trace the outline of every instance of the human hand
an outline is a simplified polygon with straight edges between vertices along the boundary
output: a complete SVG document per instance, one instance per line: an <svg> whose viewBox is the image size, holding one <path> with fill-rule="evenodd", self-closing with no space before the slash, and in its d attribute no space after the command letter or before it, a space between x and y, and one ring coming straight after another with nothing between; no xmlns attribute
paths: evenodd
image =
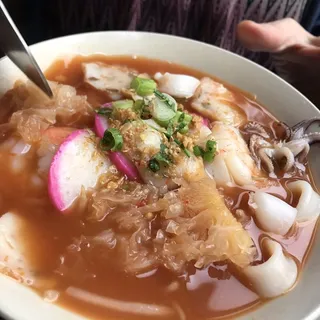
<svg viewBox="0 0 320 320"><path fill-rule="evenodd" d="M277 73L283 78L293 85L320 108L320 37L315 37L302 28L294 19L287 18L285 19L272 22L259 24L252 21L242 21L238 26L238 38L243 45L247 48L254 51L270 52L273 56Z"/></svg>

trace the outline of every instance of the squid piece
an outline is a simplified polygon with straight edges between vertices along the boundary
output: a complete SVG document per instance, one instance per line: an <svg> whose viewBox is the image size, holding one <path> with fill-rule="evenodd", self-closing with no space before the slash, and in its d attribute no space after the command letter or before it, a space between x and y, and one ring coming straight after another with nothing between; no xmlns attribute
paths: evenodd
<svg viewBox="0 0 320 320"><path fill-rule="evenodd" d="M310 145L320 142L320 132L313 132L309 133L307 132L311 125L320 123L320 118L314 118L309 120L305 120L300 122L291 128L283 123L280 123L286 131L286 135L283 141L270 142L270 137L265 132L261 131L250 132L246 127L245 130L249 133L253 133L250 138L249 145L250 150L259 168L262 164L269 173L274 173L276 164L285 172L290 171L297 164L296 159L301 162L305 161L310 150Z"/></svg>
<svg viewBox="0 0 320 320"><path fill-rule="evenodd" d="M235 98L232 92L230 91L221 84L216 82L209 78L204 78L200 80L200 84L195 93L192 101L191 102L191 107L198 112L203 116L213 121L220 121L226 124L237 126L245 121L245 114L236 104Z"/></svg>
<svg viewBox="0 0 320 320"><path fill-rule="evenodd" d="M254 210L255 214L255 218L263 230L285 236L294 223L297 215L297 209L292 207L284 201L274 196L267 193L260 191L258 191L251 195L250 207Z"/></svg>
<svg viewBox="0 0 320 320"><path fill-rule="evenodd" d="M316 193L308 182L300 180L301 181L296 181L288 183L287 188L292 192L294 196L298 197L298 203L296 207L297 211L297 222L301 222L314 219L318 217L320 212L320 196Z"/></svg>
<svg viewBox="0 0 320 320"><path fill-rule="evenodd" d="M24 235L28 226L26 220L13 213L9 212L1 216L0 221L0 270L6 274L13 277L18 280L27 284L30 284L34 282L35 273L34 266L31 261L27 258L30 253L28 243L31 239L26 239Z"/></svg>
<svg viewBox="0 0 320 320"><path fill-rule="evenodd" d="M119 91L122 89L128 89L134 76L134 72L124 67L111 66L101 63L83 63L82 67L84 75L84 81L88 84L96 89L103 91L108 91L106 90L115 91Z"/></svg>
<svg viewBox="0 0 320 320"><path fill-rule="evenodd" d="M154 79L158 82L159 90L177 98L189 98L193 96L196 90L200 83L200 81L196 78L191 76L178 74L172 74L168 73L162 74L158 72L154 75Z"/></svg>
<svg viewBox="0 0 320 320"><path fill-rule="evenodd" d="M268 258L263 264L249 266L243 269L244 274L250 282L258 295L263 298L272 298L284 294L292 288L296 281L298 274L298 269L296 263L293 258L284 254L282 246L277 242L268 238L264 238L261 243L263 250L267 252Z"/></svg>
<svg viewBox="0 0 320 320"><path fill-rule="evenodd" d="M215 179L218 184L224 184L230 182L234 182L240 185L246 185L253 184L253 176L261 176L261 172L257 168L246 144L238 130L232 126L220 122L216 122L212 129L212 134L217 143L218 151L213 162L205 164L205 168L209 176Z"/></svg>

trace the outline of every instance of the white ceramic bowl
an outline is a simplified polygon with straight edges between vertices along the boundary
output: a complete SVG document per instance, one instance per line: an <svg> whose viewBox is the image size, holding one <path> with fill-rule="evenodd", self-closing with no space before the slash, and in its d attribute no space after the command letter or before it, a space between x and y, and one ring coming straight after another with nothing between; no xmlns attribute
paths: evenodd
<svg viewBox="0 0 320 320"><path fill-rule="evenodd" d="M125 32L99 32L95 33L82 34L55 39L31 46L32 51L41 68L45 70L57 57L73 54L85 54L102 53L108 55L135 55L166 60L192 67L211 74L237 87L257 95L260 102L279 119L291 125L308 118L320 116L320 113L313 104L291 86L267 70L243 58L219 48L198 42L176 37L149 33ZM270 320L310 320L317 319L320 315L320 295L319 291L320 275L320 237L318 234L298 284L293 291L262 306L244 315L239 319ZM5 276L0 275L0 311L5 317L15 320L79 320L83 318L51 304L45 302L30 290L18 284ZM0 96L13 86L14 81L23 77L21 73L7 58L0 60ZM311 167L318 186L320 186L320 166L316 167L316 163L320 163L320 149L314 146L310 156Z"/></svg>

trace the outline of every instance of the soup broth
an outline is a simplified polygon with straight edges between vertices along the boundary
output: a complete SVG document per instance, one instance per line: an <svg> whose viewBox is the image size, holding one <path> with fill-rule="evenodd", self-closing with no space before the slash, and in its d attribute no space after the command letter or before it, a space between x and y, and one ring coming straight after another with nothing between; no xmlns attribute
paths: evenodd
<svg viewBox="0 0 320 320"><path fill-rule="evenodd" d="M168 267L170 258L164 262L157 256L155 265L133 273L129 267L122 268L121 240L123 236L123 246L129 246L131 240L127 236L131 229L123 231L122 220L128 208L122 207L113 199L113 206L109 213L102 215L88 215L92 192L84 206L78 198L67 211L57 209L48 193L47 171L39 174L39 151L42 147L42 140L25 141L26 152L14 152L12 139L20 138L18 122L12 122L12 114L19 111L22 105L37 111L41 108L31 99L28 103L25 97L31 94L17 86L1 99L1 109L10 111L2 116L2 142L0 146L0 206L2 215L9 212L25 219L32 228L23 231L25 253L32 264L36 266L28 284L48 301L53 302L93 319L213 319L225 316L231 317L257 306L269 299L260 295L252 282L239 271L239 266L228 259L199 265L192 260L173 271L173 263ZM300 273L312 242L317 219L299 223L295 222L288 232L283 235L267 232L255 217L251 204L254 188L245 183L217 183L217 191L228 209L252 239L255 252L249 265L258 265L268 260L267 250L262 249L262 242L267 238L280 243L286 255L291 257ZM152 76L158 72L187 75L200 79L209 76L201 72L168 62L138 57L125 57L94 55L88 57L78 56L68 60L57 60L45 73L49 80L74 87L77 95L86 96L90 107L98 110L100 106L114 101L113 91L99 90L84 81L83 63L99 63L136 70L139 75L144 74ZM283 126L250 95L228 85L223 86L233 94L232 106L246 120L236 125L247 145L255 132L249 130L247 124L252 122L260 124L271 140L281 141L285 134ZM295 209L299 200L287 185L300 179L312 184L306 161L296 161L295 165L286 172L280 168L271 173L264 174L269 183L257 184L260 191L274 195ZM86 116L75 117L71 111L68 122L61 120L65 115L61 113L55 123L46 126L43 130L53 127L74 128L94 128L94 113L89 110ZM118 184L122 190L140 188L138 182L129 182L127 178L113 168L113 178L107 177L106 190L116 190ZM149 237L156 239L155 233L162 228L162 219L158 213L151 212L149 217L146 212L145 218L150 229ZM195 109L192 98L175 98L187 113L199 114L199 109ZM146 241L146 255L157 255L155 245L151 245L140 233L137 243ZM23 282L20 276L6 267L3 272ZM135 209L151 204L149 198L141 203L135 203ZM160 190L154 202L161 200L168 189ZM31 120L19 123L21 128L31 125ZM64 141L71 131L66 131L59 140ZM158 190L148 190L150 197ZM189 187L183 183L179 190ZM194 193L194 201L199 201ZM61 108L67 107L62 103ZM64 103L68 104L67 97Z"/></svg>

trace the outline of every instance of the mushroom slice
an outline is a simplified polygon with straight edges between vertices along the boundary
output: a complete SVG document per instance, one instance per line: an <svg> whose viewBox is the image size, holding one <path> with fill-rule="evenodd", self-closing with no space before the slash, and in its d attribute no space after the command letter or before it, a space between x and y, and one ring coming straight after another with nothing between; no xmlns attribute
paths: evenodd
<svg viewBox="0 0 320 320"><path fill-rule="evenodd" d="M296 207L297 211L297 221L300 222L313 219L318 217L320 212L320 196L316 193L308 182L301 180L297 181L291 182L287 184L288 189L295 195L299 197L298 203Z"/></svg>
<svg viewBox="0 0 320 320"><path fill-rule="evenodd" d="M282 246L277 242L268 238L262 240L261 245L268 255L268 259L264 262L258 265L252 265L243 269L244 274L250 282L258 295L263 298L272 298L283 294L291 289L295 283L298 275L298 269L296 263L293 258L284 254Z"/></svg>
<svg viewBox="0 0 320 320"><path fill-rule="evenodd" d="M281 235L285 235L287 233L294 223L297 215L297 210L285 202L278 198L274 196L267 193L261 191L257 191L252 195L251 202L251 206L255 212L255 217L259 224L265 231L270 232Z"/></svg>

